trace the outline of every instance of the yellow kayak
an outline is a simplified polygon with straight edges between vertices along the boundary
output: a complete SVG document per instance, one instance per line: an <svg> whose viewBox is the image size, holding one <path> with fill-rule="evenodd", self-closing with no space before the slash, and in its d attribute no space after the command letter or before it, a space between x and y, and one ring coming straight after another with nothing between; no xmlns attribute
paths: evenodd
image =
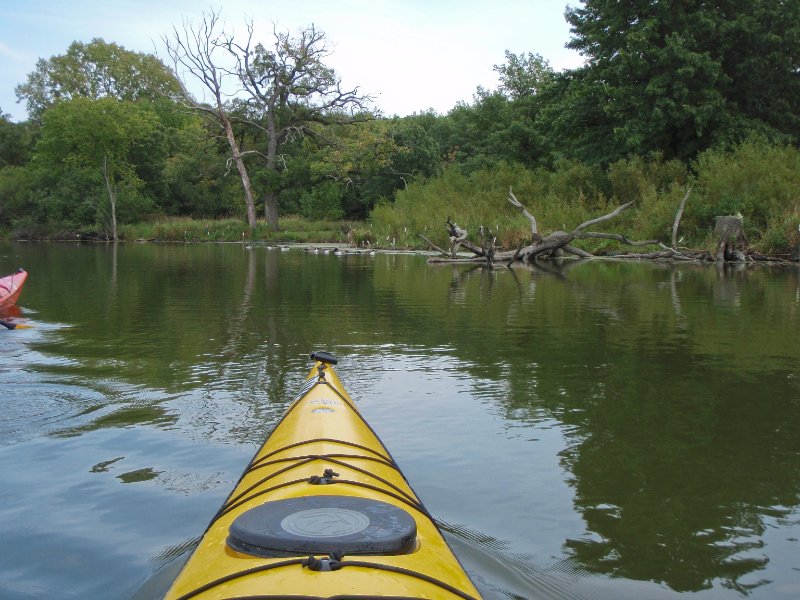
<svg viewBox="0 0 800 600"><path fill-rule="evenodd" d="M236 487L215 516L195 550L167 593L167 599L342 599L346 598L437 599L479 599L480 595L447 544L432 517L427 512L384 445L357 410L332 367L338 361L326 352L316 352L310 356L317 361L296 398L246 469Z"/></svg>

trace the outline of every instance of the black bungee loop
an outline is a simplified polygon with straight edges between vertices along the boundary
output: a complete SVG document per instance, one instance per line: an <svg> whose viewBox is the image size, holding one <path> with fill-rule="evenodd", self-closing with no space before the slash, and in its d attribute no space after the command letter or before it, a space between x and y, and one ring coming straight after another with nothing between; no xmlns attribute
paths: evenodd
<svg viewBox="0 0 800 600"><path fill-rule="evenodd" d="M342 566L341 560L344 556L340 553L336 552L330 552L328 557L318 558L313 555L311 555L303 561L302 566L312 571L324 572L341 570Z"/></svg>
<svg viewBox="0 0 800 600"><path fill-rule="evenodd" d="M329 469L325 469L322 476L316 475L312 475L308 480L309 483L315 485L325 485L335 483L333 480L334 477L339 477L339 473L335 473L332 469L328 468Z"/></svg>
<svg viewBox="0 0 800 600"><path fill-rule="evenodd" d="M344 445L366 451L376 455L384 461L390 466L397 469L397 465L391 457L383 454L368 446L358 444L344 440L333 438L313 438L292 443L278 448L258 458L252 460L245 473L252 470L263 462L284 451L306 445L319 442L326 442Z"/></svg>

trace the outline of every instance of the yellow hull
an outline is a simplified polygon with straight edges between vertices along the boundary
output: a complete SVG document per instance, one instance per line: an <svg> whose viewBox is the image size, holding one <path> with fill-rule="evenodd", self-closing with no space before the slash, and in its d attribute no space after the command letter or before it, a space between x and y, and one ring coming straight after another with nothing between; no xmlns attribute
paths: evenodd
<svg viewBox="0 0 800 600"><path fill-rule="evenodd" d="M364 421L329 363L336 361L324 353L316 353L317 361L298 396L251 462L243 476L206 531L199 544L167 594L166 599L257 598L337 598L382 597L444 599L481 597L380 439Z"/></svg>

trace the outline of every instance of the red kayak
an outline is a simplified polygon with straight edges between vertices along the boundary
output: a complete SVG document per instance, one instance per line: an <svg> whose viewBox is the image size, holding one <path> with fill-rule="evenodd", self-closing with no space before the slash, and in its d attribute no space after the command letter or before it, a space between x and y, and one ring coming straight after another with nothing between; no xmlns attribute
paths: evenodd
<svg viewBox="0 0 800 600"><path fill-rule="evenodd" d="M19 269L18 271L10 275L4 277L0 277L0 309L15 304L21 292L28 275L24 269Z"/></svg>

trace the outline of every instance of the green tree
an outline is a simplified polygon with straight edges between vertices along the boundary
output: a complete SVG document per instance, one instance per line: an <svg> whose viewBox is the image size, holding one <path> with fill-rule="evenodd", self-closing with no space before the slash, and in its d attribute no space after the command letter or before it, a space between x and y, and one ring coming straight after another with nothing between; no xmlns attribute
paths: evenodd
<svg viewBox="0 0 800 600"><path fill-rule="evenodd" d="M106 97L129 101L135 101L145 99L153 101L165 97L173 97L181 93L180 86L168 68L153 55L129 51L119 45L96 38L89 43L73 42L65 54L38 60L35 70L29 74L25 83L15 89L18 99L26 101L29 116L35 120L39 120L45 110L59 101L81 97L95 100Z"/></svg>
<svg viewBox="0 0 800 600"><path fill-rule="evenodd" d="M442 148L435 136L435 132L429 115L413 115L399 119L395 119L390 123L389 134L394 142L395 148L394 152L390 159L390 165L386 173L394 179L391 191L407 187L407 185L418 178L431 177L442 173ZM391 193L384 193L383 196L389 197Z"/></svg>
<svg viewBox="0 0 800 600"><path fill-rule="evenodd" d="M191 114L181 126L175 130L174 139L169 142L175 148L165 159L161 175L167 190L160 208L170 216L192 216L196 218L242 217L241 188L234 177L227 176L226 169L227 144L217 138L206 122Z"/></svg>
<svg viewBox="0 0 800 600"><path fill-rule="evenodd" d="M315 181L336 181L342 188L341 198L344 215L350 218L364 218L380 199L391 199L396 190L404 188L419 177L429 177L442 171L439 146L417 116L384 120L375 120L344 126L326 126L325 131L333 130L329 140L314 150L311 166Z"/></svg>
<svg viewBox="0 0 800 600"><path fill-rule="evenodd" d="M466 174L501 162L516 163L530 167L538 166L548 159L549 154L541 134L537 129L537 120L543 106L539 94L513 99L500 90L491 92L479 88L472 105L460 104L448 113L449 132L446 152Z"/></svg>
<svg viewBox="0 0 800 600"><path fill-rule="evenodd" d="M20 166L7 166L0 169L0 224L6 226L19 219L24 218L30 214L30 209L28 201L31 184L31 178L27 168Z"/></svg>
<svg viewBox="0 0 800 600"><path fill-rule="evenodd" d="M493 66L499 77L499 87L492 91L479 87L474 96L472 104L460 103L450 111L443 123L447 133L441 144L444 149L445 160L454 160L465 174L500 163L516 163L531 167L539 166L549 160L549 151L545 144L545 138L536 126L544 106L545 93L552 88L556 77L551 67L540 55L530 53L518 55L506 50L506 63Z"/></svg>
<svg viewBox="0 0 800 600"><path fill-rule="evenodd" d="M800 35L800 5L779 0L723 0L712 5L700 0L677 2L638 0L622 3L611 0L585 0L581 6L568 8L565 14L574 35L568 46L579 51L587 58L587 66L561 80L562 92L555 110L561 117L550 131L554 139L569 131L577 134L580 149L606 148L591 158L602 162L660 150L666 158L690 159L702 150L722 141L737 141L754 130L776 137L787 135L797 139L800 110L800 53L797 41Z"/></svg>
<svg viewBox="0 0 800 600"><path fill-rule="evenodd" d="M535 96L551 83L554 77L554 73L548 62L541 55L529 53L518 55L506 50L505 54L506 62L500 65L494 65L493 70L498 73L500 84L499 91L514 100Z"/></svg>
<svg viewBox="0 0 800 600"><path fill-rule="evenodd" d="M29 123L15 123L11 121L11 116L3 113L0 109L0 169L7 166L23 166L29 160L34 138L35 127Z"/></svg>
<svg viewBox="0 0 800 600"><path fill-rule="evenodd" d="M536 118L535 127L540 134L549 153L551 165L562 159L576 160L589 164L607 165L624 155L613 138L613 128L606 110L608 104L606 83L597 80L587 66L557 74L551 85L540 94L541 110Z"/></svg>
<svg viewBox="0 0 800 600"><path fill-rule="evenodd" d="M141 217L141 212L152 208L152 200L139 193L144 184L138 173L134 157L148 154L144 147L153 144L153 135L158 126L158 120L153 110L146 105L107 97L95 100L78 96L70 101L58 103L43 114L41 137L35 148L34 162L40 173L46 173L42 178L47 198L56 205L47 208L48 217L59 219L73 218L76 214L80 224L103 223L111 229L111 235L115 240L118 215L127 221Z"/></svg>

